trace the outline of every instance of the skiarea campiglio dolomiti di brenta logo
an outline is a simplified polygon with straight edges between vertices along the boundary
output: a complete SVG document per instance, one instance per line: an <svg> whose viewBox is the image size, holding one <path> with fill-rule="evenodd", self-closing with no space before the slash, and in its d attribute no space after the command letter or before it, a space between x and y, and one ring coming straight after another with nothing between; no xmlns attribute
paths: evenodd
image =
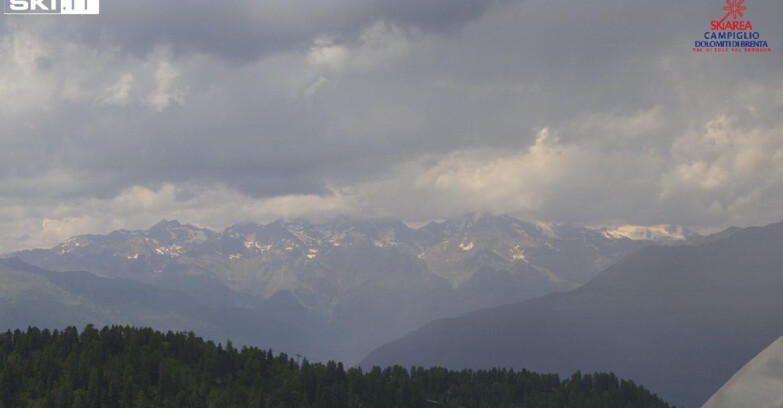
<svg viewBox="0 0 783 408"><path fill-rule="evenodd" d="M748 9L747 0L726 0L726 5L722 7L724 13L721 19L710 21L709 31L705 31L702 38L694 42L693 52L700 53L768 53L772 51L769 44L755 28L751 20L745 18L745 14Z"/></svg>

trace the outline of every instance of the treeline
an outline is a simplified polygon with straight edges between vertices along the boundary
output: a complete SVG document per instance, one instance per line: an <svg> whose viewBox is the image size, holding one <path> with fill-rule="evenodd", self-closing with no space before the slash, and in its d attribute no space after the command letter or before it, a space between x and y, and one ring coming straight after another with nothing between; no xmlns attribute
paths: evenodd
<svg viewBox="0 0 783 408"><path fill-rule="evenodd" d="M515 407L624 408L669 406L644 388L629 381L621 381L612 374L575 375L563 381L557 376L501 369L459 372L438 368L374 368L368 372L355 368L345 369L341 363L315 364L255 348L236 349L229 341L225 346L201 339L192 333L162 333L154 330L115 326L100 330L88 325L81 333L74 326L61 331L40 330L36 328L0 334L0 408L93 408L200 407L218 408L273 407L320 408Z"/></svg>

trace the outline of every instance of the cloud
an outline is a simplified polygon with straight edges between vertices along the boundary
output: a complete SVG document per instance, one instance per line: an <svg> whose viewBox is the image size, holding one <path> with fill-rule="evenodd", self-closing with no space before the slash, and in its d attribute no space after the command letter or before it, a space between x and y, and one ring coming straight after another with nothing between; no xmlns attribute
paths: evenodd
<svg viewBox="0 0 783 408"><path fill-rule="evenodd" d="M163 2L150 0L138 0L132 2L114 1L103 4L100 17L75 20L66 26L54 22L35 22L37 30L53 35L58 33L96 48L118 48L142 57L162 46L172 49L176 55L200 53L217 56L235 62L249 62L266 55L306 47L315 39L325 36L338 38L342 41L354 41L365 29L379 22L436 33L450 33L479 18L495 4L510 0L334 0L327 2L304 0L290 0L283 2L275 0L239 0L228 3L200 0L179 0Z"/></svg>
<svg viewBox="0 0 783 408"><path fill-rule="evenodd" d="M783 82L780 72L781 55L695 55L689 51L720 7L711 0L697 0L686 4L609 0L587 3L574 0L477 1L465 0L339 0L327 3L308 0L219 3L215 2L111 2L94 19L6 16L0 22L0 227L5 231L0 249L49 244L68 234L146 227L164 217L220 228L239 220L344 213L363 216L395 216L418 222L472 211L506 213L557 222L654 224L679 223L707 229L770 222L783 218L781 173ZM783 43L782 9L772 0L758 0L747 13L762 36L773 44Z"/></svg>
<svg viewBox="0 0 783 408"><path fill-rule="evenodd" d="M181 105L185 105L187 90L182 88L176 87L175 82L181 73L169 62L164 60L160 62L155 72L155 89L149 97L149 103L159 112L165 110L172 102Z"/></svg>
<svg viewBox="0 0 783 408"><path fill-rule="evenodd" d="M123 74L116 83L105 86L102 94L98 97L97 101L99 105L125 105L129 103L131 99L131 90L135 79L134 74Z"/></svg>
<svg viewBox="0 0 783 408"><path fill-rule="evenodd" d="M56 206L31 202L21 205L0 201L0 214L7 215L0 218L0 228L8 232L0 238L0 248L15 249L53 246L72 236L89 233L106 233L119 229L131 229L150 226L164 218L187 220L191 223L219 230L228 225L246 221L269 222L280 217L325 217L354 212L351 201L336 192L327 196L313 195L288 195L265 199L254 199L223 185L182 185L164 184L157 188L134 186L120 192L117 196L106 199L95 198L62 202Z"/></svg>

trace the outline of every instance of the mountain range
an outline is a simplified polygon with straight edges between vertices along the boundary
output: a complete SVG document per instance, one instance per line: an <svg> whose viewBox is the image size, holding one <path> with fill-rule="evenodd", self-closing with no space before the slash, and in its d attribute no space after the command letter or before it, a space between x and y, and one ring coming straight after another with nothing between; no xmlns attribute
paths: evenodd
<svg viewBox="0 0 783 408"><path fill-rule="evenodd" d="M266 316L304 337L294 341L272 336L273 343L253 344L306 354L314 359L338 359L352 364L377 346L405 334L437 318L455 316L470 311L574 289L626 255L653 242L677 242L697 235L680 227L622 227L614 229L592 229L579 226L524 222L509 216L468 215L413 228L398 220L367 220L338 217L318 224L300 220L281 220L265 225L249 223L235 225L218 232L173 221L162 221L148 230L136 231L119 230L106 235L76 236L52 248L23 251L13 254L19 260L49 271L85 271L103 278L121 279L183 294L210 311L240 310ZM301 349L290 349L296 343Z"/></svg>
<svg viewBox="0 0 783 408"><path fill-rule="evenodd" d="M688 407L699 406L749 359L783 333L783 250L783 223L766 226L730 230L712 237L694 240L684 245L646 247L623 259L577 290L469 313L459 317L437 320L412 333L373 351L363 362L362 366L400 364L460 368L511 367L566 374L578 369L586 372L605 371L640 381L667 400Z"/></svg>

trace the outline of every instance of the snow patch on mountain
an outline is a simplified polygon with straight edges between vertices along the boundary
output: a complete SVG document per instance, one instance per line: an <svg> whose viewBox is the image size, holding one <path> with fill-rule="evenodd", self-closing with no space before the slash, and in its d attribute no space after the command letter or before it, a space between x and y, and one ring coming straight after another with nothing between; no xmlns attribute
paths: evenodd
<svg viewBox="0 0 783 408"><path fill-rule="evenodd" d="M160 255L167 256L174 258L180 257L184 251L182 246L177 244L169 246L162 246L155 249L156 253Z"/></svg>
<svg viewBox="0 0 783 408"><path fill-rule="evenodd" d="M520 245L516 245L512 250L511 252L511 256L513 260L520 260L525 261L526 259L525 251L524 250Z"/></svg>
<svg viewBox="0 0 783 408"><path fill-rule="evenodd" d="M301 242L306 245L321 245L321 240L316 236L312 236L306 228L306 227L300 224L296 224L292 225L286 225L286 229Z"/></svg>
<svg viewBox="0 0 783 408"><path fill-rule="evenodd" d="M474 242L471 242L467 244L463 243L462 242L458 247L464 251L469 251L474 248Z"/></svg>
<svg viewBox="0 0 783 408"><path fill-rule="evenodd" d="M70 238L55 248L60 255L64 255L77 249L82 247L88 246L90 244L89 240L85 237L74 237Z"/></svg>
<svg viewBox="0 0 783 408"><path fill-rule="evenodd" d="M646 240L656 242L665 242L682 241L697 236L697 234L690 230L681 226L667 225L639 226L640 225L623 225L613 229L605 228L601 230L604 236L611 239L621 239L625 238L637 241L642 240Z"/></svg>

